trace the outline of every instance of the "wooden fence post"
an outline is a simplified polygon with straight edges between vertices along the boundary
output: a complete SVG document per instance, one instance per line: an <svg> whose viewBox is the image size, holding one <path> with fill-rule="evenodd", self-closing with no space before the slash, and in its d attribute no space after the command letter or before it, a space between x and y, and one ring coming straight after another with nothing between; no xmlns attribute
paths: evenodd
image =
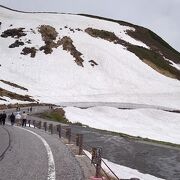
<svg viewBox="0 0 180 180"><path fill-rule="evenodd" d="M68 142L70 145L71 139L71 128L66 128L66 138L68 138Z"/></svg>
<svg viewBox="0 0 180 180"><path fill-rule="evenodd" d="M62 128L60 124L58 126L57 124L57 129L59 137L60 139L61 137Z"/></svg>
<svg viewBox="0 0 180 180"><path fill-rule="evenodd" d="M35 129L36 123L36 122L37 121L33 120L33 125Z"/></svg>
<svg viewBox="0 0 180 180"><path fill-rule="evenodd" d="M79 146L79 134L76 134L76 146Z"/></svg>
<svg viewBox="0 0 180 180"><path fill-rule="evenodd" d="M41 129L42 123L40 120L39 123L37 124L39 124L38 128Z"/></svg>
<svg viewBox="0 0 180 180"><path fill-rule="evenodd" d="M79 134L79 143L78 141L79 145L79 155L82 155L83 151L83 134Z"/></svg>
<svg viewBox="0 0 180 180"><path fill-rule="evenodd" d="M53 124L49 124L49 129L51 133L52 135L53 133Z"/></svg>
<svg viewBox="0 0 180 180"><path fill-rule="evenodd" d="M47 122L44 122L43 125L45 131L47 131Z"/></svg>
<svg viewBox="0 0 180 180"><path fill-rule="evenodd" d="M29 128L31 124L31 120L28 120Z"/></svg>
<svg viewBox="0 0 180 180"><path fill-rule="evenodd" d="M98 178L102 176L100 174L101 168L101 163L102 159L101 161L102 155L102 148L98 147L97 150L97 158L96 171L96 176L94 177Z"/></svg>

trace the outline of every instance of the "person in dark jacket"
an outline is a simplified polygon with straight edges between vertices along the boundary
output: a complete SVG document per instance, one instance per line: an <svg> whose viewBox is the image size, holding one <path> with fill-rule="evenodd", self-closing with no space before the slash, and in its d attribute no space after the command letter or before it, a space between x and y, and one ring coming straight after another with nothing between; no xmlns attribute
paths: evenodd
<svg viewBox="0 0 180 180"><path fill-rule="evenodd" d="M15 115L12 113L10 116L11 125L13 126L15 122Z"/></svg>
<svg viewBox="0 0 180 180"><path fill-rule="evenodd" d="M25 126L26 128L27 117L27 113L26 115L25 110L22 115L22 126Z"/></svg>
<svg viewBox="0 0 180 180"><path fill-rule="evenodd" d="M0 113L0 125L2 125L2 113Z"/></svg>
<svg viewBox="0 0 180 180"><path fill-rule="evenodd" d="M2 124L5 125L6 118L7 116L4 110L3 113L1 117L2 121Z"/></svg>

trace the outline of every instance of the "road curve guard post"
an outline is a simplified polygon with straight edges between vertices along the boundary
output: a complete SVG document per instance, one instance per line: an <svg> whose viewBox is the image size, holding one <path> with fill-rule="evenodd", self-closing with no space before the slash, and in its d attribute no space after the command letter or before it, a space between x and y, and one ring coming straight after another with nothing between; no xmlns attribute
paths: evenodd
<svg viewBox="0 0 180 180"><path fill-rule="evenodd" d="M31 122L31 120L28 120L28 124L30 128Z"/></svg>
<svg viewBox="0 0 180 180"><path fill-rule="evenodd" d="M83 134L79 134L79 143L78 141L79 147L79 155L82 155L83 153Z"/></svg>
<svg viewBox="0 0 180 180"><path fill-rule="evenodd" d="M47 131L47 122L44 122L43 125L45 131Z"/></svg>
<svg viewBox="0 0 180 180"><path fill-rule="evenodd" d="M66 128L66 137L68 140L69 145L71 141L71 128Z"/></svg>
<svg viewBox="0 0 180 180"><path fill-rule="evenodd" d="M79 146L79 134L76 134L76 146Z"/></svg>
<svg viewBox="0 0 180 180"><path fill-rule="evenodd" d="M42 123L40 120L39 123L37 124L39 124L38 128L41 129Z"/></svg>
<svg viewBox="0 0 180 180"><path fill-rule="evenodd" d="M51 133L52 135L53 133L53 124L49 124L49 130Z"/></svg>
<svg viewBox="0 0 180 180"><path fill-rule="evenodd" d="M102 179L101 172L100 174L101 170L101 164L102 158L101 160L102 156L102 148L100 147L93 147L92 150L92 156L91 163L95 165L96 169L96 173L94 178L94 176L90 178L91 180L96 179Z"/></svg>
<svg viewBox="0 0 180 180"><path fill-rule="evenodd" d="M59 137L60 139L62 135L62 128L60 124L58 125L57 126L57 130Z"/></svg>
<svg viewBox="0 0 180 180"><path fill-rule="evenodd" d="M35 129L36 126L36 122L37 121L33 120L33 125Z"/></svg>

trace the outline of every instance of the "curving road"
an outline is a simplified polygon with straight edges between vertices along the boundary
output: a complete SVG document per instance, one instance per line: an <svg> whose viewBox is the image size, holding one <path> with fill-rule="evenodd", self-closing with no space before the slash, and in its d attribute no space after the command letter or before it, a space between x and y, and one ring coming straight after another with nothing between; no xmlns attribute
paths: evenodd
<svg viewBox="0 0 180 180"><path fill-rule="evenodd" d="M84 175L81 168L79 164L75 158L65 145L55 137L51 136L44 132L36 129L14 127L7 125L3 127L1 125L0 128L0 180L32 180L66 180L64 179L73 180L84 180Z"/></svg>

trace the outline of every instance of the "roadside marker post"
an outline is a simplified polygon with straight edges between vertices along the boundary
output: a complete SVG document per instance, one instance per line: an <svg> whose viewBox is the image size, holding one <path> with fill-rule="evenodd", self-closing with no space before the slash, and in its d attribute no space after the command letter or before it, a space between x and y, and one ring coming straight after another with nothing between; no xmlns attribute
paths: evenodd
<svg viewBox="0 0 180 180"><path fill-rule="evenodd" d="M79 134L76 134L76 146L79 146Z"/></svg>
<svg viewBox="0 0 180 180"><path fill-rule="evenodd" d="M79 142L78 140L79 146L79 155L82 155L83 151L83 134L79 134Z"/></svg>
<svg viewBox="0 0 180 180"><path fill-rule="evenodd" d="M44 122L43 125L45 131L47 131L47 122Z"/></svg>
<svg viewBox="0 0 180 180"><path fill-rule="evenodd" d="M60 139L61 137L62 128L60 124L58 126L57 124L57 129L59 137Z"/></svg>
<svg viewBox="0 0 180 180"><path fill-rule="evenodd" d="M52 135L53 133L53 124L49 124L49 129L51 133Z"/></svg>
<svg viewBox="0 0 180 180"><path fill-rule="evenodd" d="M95 180L96 179L102 179L102 177L100 173L101 169L101 164L102 158L101 160L102 156L102 148L100 147L93 147L92 150L92 156L91 163L95 165L96 171L96 173L94 177L92 177L90 178Z"/></svg>
<svg viewBox="0 0 180 180"><path fill-rule="evenodd" d="M43 122L39 121L39 129L41 129L42 123Z"/></svg>
<svg viewBox="0 0 180 180"><path fill-rule="evenodd" d="M71 128L66 128L66 136L68 139L68 144L70 144L71 140Z"/></svg>
<svg viewBox="0 0 180 180"><path fill-rule="evenodd" d="M31 120L28 120L29 128L31 124Z"/></svg>
<svg viewBox="0 0 180 180"><path fill-rule="evenodd" d="M37 121L33 120L33 125L35 129L36 123L36 122Z"/></svg>

